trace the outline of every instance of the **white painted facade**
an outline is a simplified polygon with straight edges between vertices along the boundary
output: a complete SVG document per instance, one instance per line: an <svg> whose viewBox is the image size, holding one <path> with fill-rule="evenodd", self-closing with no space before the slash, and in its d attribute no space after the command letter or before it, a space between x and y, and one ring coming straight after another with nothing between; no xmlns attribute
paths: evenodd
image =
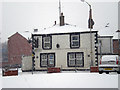
<svg viewBox="0 0 120 90"><path fill-rule="evenodd" d="M96 49L95 45L97 42L97 31L92 31L92 55L91 57L90 54L90 32L88 30L84 30L84 31L79 28L75 26L72 26L66 25L64 26L53 26L52 28L48 29L46 29L42 32L38 32L34 34L33 35L34 38L38 38L38 48L34 48L35 56L34 62L34 66L35 70L45 70L48 68L46 67L41 67L40 64L41 62L40 61L41 57L40 59L40 54L45 53L55 53L55 67L59 67L64 70L82 69L90 69L91 59L92 56L93 64L93 66L96 66L97 64L97 47ZM84 66L82 67L69 67L68 64L68 53L70 53L71 52L82 52L83 54L84 62ZM73 34L76 33L80 35L80 47L78 48L71 48L70 45L70 34ZM43 42L42 39L43 35L51 35L52 39L52 48L49 50L44 50L42 47ZM58 43L60 47L58 49L56 46Z"/></svg>

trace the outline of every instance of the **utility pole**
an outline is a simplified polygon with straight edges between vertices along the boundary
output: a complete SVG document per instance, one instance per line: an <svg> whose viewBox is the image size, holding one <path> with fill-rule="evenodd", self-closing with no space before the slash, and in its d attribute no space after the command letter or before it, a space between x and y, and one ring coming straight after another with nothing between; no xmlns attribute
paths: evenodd
<svg viewBox="0 0 120 90"><path fill-rule="evenodd" d="M91 66L93 66L93 62L92 51L92 31L94 23L93 19L92 18L92 9L90 4L84 0L81 0L81 1L86 3L89 7L89 16L88 23L88 27L90 30L90 52L91 62Z"/></svg>

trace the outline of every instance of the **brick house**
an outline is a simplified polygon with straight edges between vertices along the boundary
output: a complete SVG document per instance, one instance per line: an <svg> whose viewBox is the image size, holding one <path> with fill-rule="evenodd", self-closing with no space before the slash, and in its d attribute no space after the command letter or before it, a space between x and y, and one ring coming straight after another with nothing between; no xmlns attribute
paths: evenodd
<svg viewBox="0 0 120 90"><path fill-rule="evenodd" d="M119 54L120 57L120 47L118 39L113 39L113 53L115 54Z"/></svg>
<svg viewBox="0 0 120 90"><path fill-rule="evenodd" d="M119 54L120 57L120 30L115 31L118 33L118 39L113 39L113 53L115 54Z"/></svg>
<svg viewBox="0 0 120 90"><path fill-rule="evenodd" d="M31 43L30 45L27 40L27 39L22 36L22 35L17 32L15 34L8 38L8 62L10 66L14 66L17 65L21 66L21 61L22 59L21 58L23 55L28 56L26 55L31 55L32 53Z"/></svg>

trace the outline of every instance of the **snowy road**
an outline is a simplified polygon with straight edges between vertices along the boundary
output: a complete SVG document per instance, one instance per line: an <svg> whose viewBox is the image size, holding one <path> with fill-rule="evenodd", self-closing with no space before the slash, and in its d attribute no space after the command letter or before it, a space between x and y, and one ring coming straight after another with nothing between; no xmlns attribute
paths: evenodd
<svg viewBox="0 0 120 90"><path fill-rule="evenodd" d="M49 74L40 72L36 72L32 75L29 71L29 73L25 73L19 72L19 75L18 76L2 77L1 76L2 82L2 88L118 88L118 74L114 73L108 74L89 73L88 71L86 72L76 72L78 73L72 72L55 73Z"/></svg>

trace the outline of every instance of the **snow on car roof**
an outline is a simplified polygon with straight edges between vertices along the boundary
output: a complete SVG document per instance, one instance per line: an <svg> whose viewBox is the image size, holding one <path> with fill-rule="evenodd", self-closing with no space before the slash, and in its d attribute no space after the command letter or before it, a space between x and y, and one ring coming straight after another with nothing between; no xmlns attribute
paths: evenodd
<svg viewBox="0 0 120 90"><path fill-rule="evenodd" d="M58 24L51 27L47 28L46 28L42 30L38 31L40 32L35 32L32 34L48 34L61 33L66 33L79 32L89 32L90 30L91 29L82 29L79 27L75 25L66 24L63 26L59 26ZM96 30L91 30L93 31L98 31Z"/></svg>
<svg viewBox="0 0 120 90"><path fill-rule="evenodd" d="M118 59L118 55L105 55L103 56L102 57L102 61L104 61L115 60L115 62L117 57Z"/></svg>

